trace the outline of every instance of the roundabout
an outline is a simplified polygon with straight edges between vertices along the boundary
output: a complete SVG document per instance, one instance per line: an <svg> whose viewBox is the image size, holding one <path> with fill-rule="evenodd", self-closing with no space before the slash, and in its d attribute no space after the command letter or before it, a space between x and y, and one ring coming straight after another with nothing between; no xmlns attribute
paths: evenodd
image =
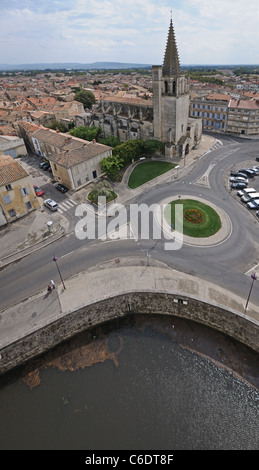
<svg viewBox="0 0 259 470"><path fill-rule="evenodd" d="M231 221L226 212L214 204L199 197L184 195L179 196L172 196L160 201L159 205L160 211L162 207L162 224L160 224L165 235L168 239L172 238L176 240L182 240L184 244L193 246L208 247L218 245L228 240L232 232L232 226ZM174 229L174 225L175 221L171 214L174 216L174 207L178 204L183 204L183 234ZM157 223L159 224L158 208L156 214ZM194 202L197 201L197 206Z"/></svg>

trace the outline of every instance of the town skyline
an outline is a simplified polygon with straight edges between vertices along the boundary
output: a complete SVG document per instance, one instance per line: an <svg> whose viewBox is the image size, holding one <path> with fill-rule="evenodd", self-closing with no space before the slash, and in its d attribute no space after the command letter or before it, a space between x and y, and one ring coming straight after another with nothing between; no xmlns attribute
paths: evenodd
<svg viewBox="0 0 259 470"><path fill-rule="evenodd" d="M87 64L97 62L112 62L154 65L162 63L164 50L167 38L169 23L172 16L179 51L180 63L184 65L211 65L215 64L226 65L250 65L259 63L258 46L258 26L259 8L256 0L252 0L248 8L243 0L212 1L208 3L203 0L163 1L156 2L149 0L120 1L90 0L61 1L40 0L36 3L31 0L8 0L0 0L1 9L0 28L0 41L2 45L0 56L0 64L14 65L19 64L60 63L72 63Z"/></svg>

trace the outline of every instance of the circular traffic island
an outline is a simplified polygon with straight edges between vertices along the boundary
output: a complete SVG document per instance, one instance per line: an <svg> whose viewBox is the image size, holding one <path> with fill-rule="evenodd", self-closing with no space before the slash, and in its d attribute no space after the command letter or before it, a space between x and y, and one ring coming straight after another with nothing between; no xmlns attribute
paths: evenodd
<svg viewBox="0 0 259 470"><path fill-rule="evenodd" d="M171 209L171 213L165 214L167 222L174 227L177 222L177 214L175 209L177 204L181 204L183 207L183 235L196 238L199 237L210 237L216 234L220 230L222 225L220 217L216 210L209 205L195 199L177 199L179 200L174 200L169 203Z"/></svg>

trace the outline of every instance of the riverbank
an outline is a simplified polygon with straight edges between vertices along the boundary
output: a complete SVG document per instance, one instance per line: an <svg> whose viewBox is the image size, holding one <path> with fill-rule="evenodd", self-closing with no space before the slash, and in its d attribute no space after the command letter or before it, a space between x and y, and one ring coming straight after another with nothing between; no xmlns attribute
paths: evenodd
<svg viewBox="0 0 259 470"><path fill-rule="evenodd" d="M157 316L135 315L82 332L25 365L17 369L18 376L31 389L40 385L42 370L49 368L55 368L64 372L68 371L73 372L106 361L112 361L115 367L120 367L120 355L124 347L123 341L120 337L120 330L126 327L135 328L140 331L151 329L166 337L171 341L178 344L182 348L188 350L192 353L203 357L215 364L219 368L224 369L256 389L259 389L259 354L244 345L221 333L198 323L177 317Z"/></svg>
<svg viewBox="0 0 259 470"><path fill-rule="evenodd" d="M246 345L258 353L258 344L259 314L258 307L251 302L249 304L249 316L244 314L244 299L218 286L195 277L172 269L156 260L150 259L148 265L144 256L143 259L137 258L113 260L79 274L66 280L65 288L61 283L52 293L41 293L20 304L0 313L0 355L0 373L4 373L13 368L49 350L78 333L121 318L137 314L152 315L184 318L212 328L229 336L241 343Z"/></svg>

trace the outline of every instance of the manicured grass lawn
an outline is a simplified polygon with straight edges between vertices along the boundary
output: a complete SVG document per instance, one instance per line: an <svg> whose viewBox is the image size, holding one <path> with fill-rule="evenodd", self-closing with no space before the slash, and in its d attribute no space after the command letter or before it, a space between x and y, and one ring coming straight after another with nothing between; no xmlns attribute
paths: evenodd
<svg viewBox="0 0 259 470"><path fill-rule="evenodd" d="M128 183L129 188L133 189L168 171L175 167L175 164L168 162L152 161L148 161L150 162L145 162L141 163L135 167L130 175Z"/></svg>
<svg viewBox="0 0 259 470"><path fill-rule="evenodd" d="M166 219L168 223L175 225L175 206L178 204L183 204L183 234L188 236L195 237L208 237L213 235L218 232L221 227L221 220L219 216L215 210L211 207L197 200L186 199L180 200L171 201L171 220L169 220L169 214L165 214ZM202 221L199 223L195 223L185 219L185 215L186 211L192 209L196 209L202 213Z"/></svg>

